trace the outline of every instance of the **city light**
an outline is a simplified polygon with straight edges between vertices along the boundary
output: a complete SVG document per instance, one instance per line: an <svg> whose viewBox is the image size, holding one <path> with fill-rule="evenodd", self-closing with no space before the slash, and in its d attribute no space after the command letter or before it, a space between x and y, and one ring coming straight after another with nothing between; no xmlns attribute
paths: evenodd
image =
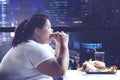
<svg viewBox="0 0 120 80"><path fill-rule="evenodd" d="M14 37L14 32L11 32L10 35L12 37Z"/></svg>
<svg viewBox="0 0 120 80"><path fill-rule="evenodd" d="M73 21L74 24L78 24L83 22L82 21Z"/></svg>
<svg viewBox="0 0 120 80"><path fill-rule="evenodd" d="M8 1L6 0L0 0L1 1Z"/></svg>

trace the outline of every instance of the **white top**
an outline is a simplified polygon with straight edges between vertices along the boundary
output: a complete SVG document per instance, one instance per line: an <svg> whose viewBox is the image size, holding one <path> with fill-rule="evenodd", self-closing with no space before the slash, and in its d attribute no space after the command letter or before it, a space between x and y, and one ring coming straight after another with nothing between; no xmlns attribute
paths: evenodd
<svg viewBox="0 0 120 80"><path fill-rule="evenodd" d="M42 72L37 71L36 67L43 62L51 58L52 58L56 57L54 55L55 53L53 49L48 45L50 44L39 44L36 42L32 40L28 40L30 41L22 43L18 45L16 46L18 47L14 47L10 49L3 59L1 63L0 70L0 74L3 74L1 75L0 76L0 80L2 79L3 80L53 80L52 77L41 73ZM7 78L5 79L2 78Z"/></svg>

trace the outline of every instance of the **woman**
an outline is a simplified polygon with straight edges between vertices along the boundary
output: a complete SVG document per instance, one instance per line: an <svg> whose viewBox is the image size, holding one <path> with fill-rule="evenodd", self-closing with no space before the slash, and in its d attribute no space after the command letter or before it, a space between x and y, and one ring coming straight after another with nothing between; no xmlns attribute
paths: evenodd
<svg viewBox="0 0 120 80"><path fill-rule="evenodd" d="M66 33L62 32L57 32L53 33L53 29L51 28L51 24L47 16L40 14L35 14L29 19L24 20L16 29L14 38L12 43L12 47L7 53L4 57L1 62L0 71L0 80L52 80L52 77L55 76L59 76L63 75L66 71L68 67L69 61L68 45L69 37ZM49 44L53 39L53 37L55 37L56 46L56 50L54 51L49 45ZM51 36L52 35L53 35L55 36Z"/></svg>

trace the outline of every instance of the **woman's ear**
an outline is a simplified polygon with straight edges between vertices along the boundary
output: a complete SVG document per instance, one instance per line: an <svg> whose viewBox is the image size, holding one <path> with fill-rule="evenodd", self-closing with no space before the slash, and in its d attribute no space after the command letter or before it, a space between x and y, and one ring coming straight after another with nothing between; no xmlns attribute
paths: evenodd
<svg viewBox="0 0 120 80"><path fill-rule="evenodd" d="M34 32L35 32L36 35L40 35L41 33L41 29L36 27Z"/></svg>

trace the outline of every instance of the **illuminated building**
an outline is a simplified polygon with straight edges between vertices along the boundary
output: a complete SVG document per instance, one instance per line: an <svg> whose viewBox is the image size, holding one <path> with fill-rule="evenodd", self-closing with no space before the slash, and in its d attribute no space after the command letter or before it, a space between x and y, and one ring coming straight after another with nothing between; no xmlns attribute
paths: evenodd
<svg viewBox="0 0 120 80"><path fill-rule="evenodd" d="M81 13L81 18L86 18L84 17L92 14L92 7L91 0L81 0L81 6L82 4L81 9L80 15Z"/></svg>
<svg viewBox="0 0 120 80"><path fill-rule="evenodd" d="M20 7L17 13L19 13L16 15L18 15L17 19L18 23L22 21L26 18L30 17L31 15L31 7L30 0L20 0Z"/></svg>
<svg viewBox="0 0 120 80"><path fill-rule="evenodd" d="M0 0L0 27L10 27L11 26L10 17L11 16L10 12L10 8L9 1L7 0ZM0 34L0 41L2 38L2 41L7 41L8 40L10 36L9 33L2 32L1 34L0 32L1 36Z"/></svg>
<svg viewBox="0 0 120 80"><path fill-rule="evenodd" d="M0 0L0 27L9 27L11 23L10 22L10 8L9 1L7 0Z"/></svg>
<svg viewBox="0 0 120 80"><path fill-rule="evenodd" d="M70 5L70 1L68 0L51 0L50 5L50 18L53 26L54 25L55 26L62 23L62 24L66 24L69 19L68 20L69 16L71 7Z"/></svg>

